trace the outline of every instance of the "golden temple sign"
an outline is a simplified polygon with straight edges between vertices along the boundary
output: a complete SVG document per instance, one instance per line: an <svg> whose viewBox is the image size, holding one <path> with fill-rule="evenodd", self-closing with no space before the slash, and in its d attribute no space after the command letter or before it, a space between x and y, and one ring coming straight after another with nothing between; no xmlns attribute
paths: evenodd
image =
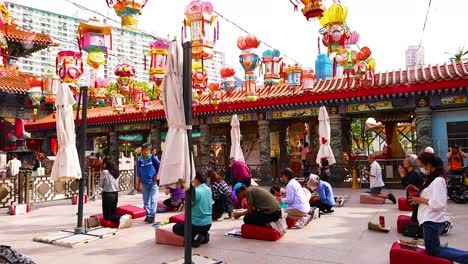
<svg viewBox="0 0 468 264"><path fill-rule="evenodd" d="M230 123L232 118L232 116L230 115L228 116L215 116L211 118L211 123L215 124L226 123ZM251 114L238 114L238 118L240 122L245 121L252 121L253 119L253 115Z"/></svg>
<svg viewBox="0 0 468 264"><path fill-rule="evenodd" d="M314 116L318 116L319 110L319 108L310 108L308 109L303 109L287 111L276 111L272 113L273 120L274 119L295 118L306 117Z"/></svg>
<svg viewBox="0 0 468 264"><path fill-rule="evenodd" d="M375 111L386 110L391 109L393 108L392 103L391 101L380 101L382 102L377 102L362 104L349 104L347 107L347 112L350 113L364 112Z"/></svg>

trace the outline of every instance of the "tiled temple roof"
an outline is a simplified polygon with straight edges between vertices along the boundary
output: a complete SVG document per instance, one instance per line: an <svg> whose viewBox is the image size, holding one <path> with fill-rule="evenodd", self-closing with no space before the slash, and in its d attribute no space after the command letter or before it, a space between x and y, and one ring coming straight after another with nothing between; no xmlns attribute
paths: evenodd
<svg viewBox="0 0 468 264"><path fill-rule="evenodd" d="M293 105L297 106L314 103L318 104L342 100L347 100L359 98L391 96L433 91L468 87L468 63L456 63L410 68L376 73L374 77L374 85L368 88L360 88L353 76L321 80L317 81L312 92L305 92L301 86L293 87L283 84L268 86L258 89L258 100L254 102L248 102L244 100L245 92L240 90L233 92L230 96L224 95L220 104L216 109L212 104L210 97L206 95L199 99L200 103L195 110L196 114L202 115L206 114L210 115L218 113L229 113L238 111L271 108L281 108L282 106ZM88 124L107 123L126 121L134 121L144 118L164 118L164 112L163 105L159 102L151 102L147 113L136 112L132 106L127 107L126 112L117 113L113 111L111 107L88 109ZM26 125L26 129L37 129L52 128L55 121L53 114L42 119Z"/></svg>

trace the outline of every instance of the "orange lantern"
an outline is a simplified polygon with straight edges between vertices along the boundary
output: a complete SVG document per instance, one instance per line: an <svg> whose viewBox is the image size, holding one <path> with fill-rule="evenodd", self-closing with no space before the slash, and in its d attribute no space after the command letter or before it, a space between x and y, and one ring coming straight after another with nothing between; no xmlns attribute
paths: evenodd
<svg viewBox="0 0 468 264"><path fill-rule="evenodd" d="M323 5L321 0L300 0L304 6L301 10L303 14L306 18L308 20L310 20L317 17L322 17L325 9ZM300 1L296 0L293 2L293 0L289 0L294 6L295 11L297 11L299 3L299 2Z"/></svg>
<svg viewBox="0 0 468 264"><path fill-rule="evenodd" d="M114 8L115 11L118 16L121 17L121 27L128 29L136 29L138 24L138 16L141 15L141 11L148 1L149 0L105 0L110 8Z"/></svg>

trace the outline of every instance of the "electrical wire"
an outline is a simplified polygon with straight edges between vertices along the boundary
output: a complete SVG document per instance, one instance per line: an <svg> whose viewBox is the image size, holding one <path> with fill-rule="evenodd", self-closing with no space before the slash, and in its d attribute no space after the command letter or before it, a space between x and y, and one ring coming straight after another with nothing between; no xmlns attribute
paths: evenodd
<svg viewBox="0 0 468 264"><path fill-rule="evenodd" d="M423 28L418 48L421 48L423 37L425 32L426 26L428 19L429 12L431 7L432 0L429 0L429 2L425 18L423 26Z"/></svg>

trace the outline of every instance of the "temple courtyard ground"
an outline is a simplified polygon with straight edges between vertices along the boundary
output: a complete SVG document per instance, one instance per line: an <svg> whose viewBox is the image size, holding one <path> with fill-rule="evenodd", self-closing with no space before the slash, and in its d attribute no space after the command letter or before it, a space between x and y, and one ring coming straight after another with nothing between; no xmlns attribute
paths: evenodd
<svg viewBox="0 0 468 264"><path fill-rule="evenodd" d="M301 230L289 230L281 240L274 242L252 240L224 236L225 232L241 227L242 220L226 220L214 223L211 230L211 240L209 244L193 250L193 253L204 255L229 263L257 264L270 263L286 263L290 264L309 263L363 263L382 264L389 263L389 250L394 241L406 238L396 232L397 215L411 213L398 211L397 206L389 202L379 205L365 205L359 203L359 194L365 190L335 189L335 195L350 195L350 201L340 208L336 208L334 214L320 217ZM132 228L122 230L118 234L72 248L67 248L36 242L32 238L57 232L62 229L73 228L76 224L77 207L66 200L35 205L28 215L9 216L4 209L0 209L0 244L8 245L20 252L30 256L39 264L108 263L160 263L183 257L183 248L155 244L155 229L140 219L135 220ZM442 242L448 242L450 246L468 251L468 205L461 205L448 201L448 215L454 224L454 228L448 236L442 237ZM386 224L392 226L388 234L367 230L367 221L378 222L379 216L385 216ZM141 194L135 195L120 195L119 204L130 204L141 206ZM87 202L84 209L86 216L101 212L101 200ZM157 215L156 220L160 222L175 213L163 213ZM390 190L398 197L404 197L404 190ZM164 193L160 193L160 200L165 197Z"/></svg>

